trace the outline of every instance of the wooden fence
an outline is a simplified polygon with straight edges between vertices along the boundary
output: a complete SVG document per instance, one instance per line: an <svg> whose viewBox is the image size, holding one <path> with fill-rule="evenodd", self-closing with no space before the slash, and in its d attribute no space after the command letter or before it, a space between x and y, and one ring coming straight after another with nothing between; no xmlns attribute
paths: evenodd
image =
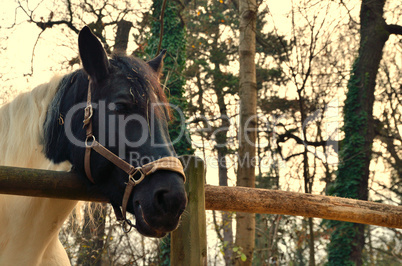
<svg viewBox="0 0 402 266"><path fill-rule="evenodd" d="M262 189L238 187L222 187L205 185L205 166L203 161L197 157L191 156L181 156L181 160L185 168L187 179L186 188L189 199L189 203L178 230L172 233L172 244L171 265L199 265L206 265L206 229L205 210L213 210L290 215L319 218L367 224L397 228L402 228L402 206L389 205L366 201L318 195ZM107 202L106 198L95 189L88 189L83 181L72 173L29 169L0 166L0 194L8 194L90 201Z"/></svg>

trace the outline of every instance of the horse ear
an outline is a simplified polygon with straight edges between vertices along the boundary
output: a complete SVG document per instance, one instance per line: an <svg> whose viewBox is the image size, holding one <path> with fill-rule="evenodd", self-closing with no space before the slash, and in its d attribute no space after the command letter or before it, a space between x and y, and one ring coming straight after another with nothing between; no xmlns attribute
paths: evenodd
<svg viewBox="0 0 402 266"><path fill-rule="evenodd" d="M150 67L159 75L161 74L163 66L163 60L166 54L166 49L163 49L158 56L154 58L147 62Z"/></svg>
<svg viewBox="0 0 402 266"><path fill-rule="evenodd" d="M82 64L85 71L90 77L93 81L100 81L108 75L109 71L109 64L107 56L105 51L102 45L98 39L86 25L80 32L78 38L79 52Z"/></svg>

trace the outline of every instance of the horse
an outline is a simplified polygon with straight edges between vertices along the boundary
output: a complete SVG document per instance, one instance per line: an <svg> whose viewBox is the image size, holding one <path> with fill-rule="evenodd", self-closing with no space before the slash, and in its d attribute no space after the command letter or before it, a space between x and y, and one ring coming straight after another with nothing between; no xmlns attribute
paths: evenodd
<svg viewBox="0 0 402 266"><path fill-rule="evenodd" d="M29 92L21 94L0 108L0 165L63 171L73 171L85 181L89 188L94 187L107 196L115 211L117 219L122 221L126 228L134 226L140 234L151 237L162 237L177 227L187 203L187 197L184 187L185 178L182 167L176 156L168 131L168 120L170 115L166 97L159 81L165 50L148 62L134 57L116 53L108 57L101 43L86 25L78 34L78 45L82 68L64 76L55 76L48 83L40 85ZM0 265L70 265L69 259L58 237L62 225L76 205L78 201L70 200L7 195L0 195ZM131 213L136 221L135 226L126 216L126 212Z"/></svg>

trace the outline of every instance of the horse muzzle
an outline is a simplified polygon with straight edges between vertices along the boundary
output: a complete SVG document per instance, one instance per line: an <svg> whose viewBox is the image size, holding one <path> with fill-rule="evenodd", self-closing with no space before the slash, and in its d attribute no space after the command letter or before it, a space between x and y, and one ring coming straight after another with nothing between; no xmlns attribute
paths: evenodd
<svg viewBox="0 0 402 266"><path fill-rule="evenodd" d="M136 219L136 226L137 231L146 236L155 237L162 237L177 228L179 224L181 215L183 214L187 204L187 196L183 184L183 180L179 174L168 171L159 171L148 177L142 184L135 188L131 200L132 205L129 211L135 215Z"/></svg>

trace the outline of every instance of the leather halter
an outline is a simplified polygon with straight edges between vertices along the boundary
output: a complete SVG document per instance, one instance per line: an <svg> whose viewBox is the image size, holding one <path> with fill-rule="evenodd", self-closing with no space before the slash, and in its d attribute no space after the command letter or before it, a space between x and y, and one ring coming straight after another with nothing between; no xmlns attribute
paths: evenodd
<svg viewBox="0 0 402 266"><path fill-rule="evenodd" d="M95 182L91 174L90 163L91 150L95 151L107 159L128 174L128 179L122 201L121 210L119 205L112 204L117 220L123 223L123 229L126 233L130 231L132 227L136 227L126 217L126 213L128 201L134 187L143 181L145 177L159 170L167 170L181 174L185 183L186 179L181 162L175 157L170 156L162 158L144 165L141 167L135 167L123 160L98 142L93 134L92 127L92 122L93 108L91 102L91 90L93 86L93 82L90 78L89 81L87 99L87 103L84 114L83 127L86 128L85 153L84 162L85 172L88 179L95 184ZM127 229L126 224L130 227Z"/></svg>

